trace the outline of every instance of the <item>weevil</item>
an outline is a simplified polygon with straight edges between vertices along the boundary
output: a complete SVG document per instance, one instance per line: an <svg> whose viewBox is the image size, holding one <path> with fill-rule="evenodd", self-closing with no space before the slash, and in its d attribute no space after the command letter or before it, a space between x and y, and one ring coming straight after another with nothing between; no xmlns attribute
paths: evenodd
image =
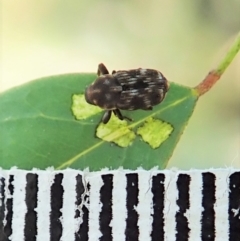
<svg viewBox="0 0 240 241"><path fill-rule="evenodd" d="M110 120L112 112L121 120L126 119L130 121L132 120L130 118L122 115L120 110L135 110L139 109L146 110L152 110L152 107L162 102L169 88L169 83L162 73L153 69L146 69L140 68L138 69L113 71L111 75L103 63L99 64L97 73L98 77L91 85L86 88L85 93L85 99L90 104L98 106L106 111L102 117L102 121L105 125Z"/></svg>

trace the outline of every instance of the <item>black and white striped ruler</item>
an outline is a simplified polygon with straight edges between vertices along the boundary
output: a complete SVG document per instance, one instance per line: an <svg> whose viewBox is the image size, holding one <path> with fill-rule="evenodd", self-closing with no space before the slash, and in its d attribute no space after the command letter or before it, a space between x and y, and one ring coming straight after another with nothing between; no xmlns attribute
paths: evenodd
<svg viewBox="0 0 240 241"><path fill-rule="evenodd" d="M114 241L198 241L202 240L231 241L240 241L240 170L230 169L179 171L159 171L155 170L147 171L140 170L136 171L121 170L96 172L83 172L74 170L54 171L49 170L43 171L25 171L12 169L8 171L0 170L0 241L35 241Z"/></svg>

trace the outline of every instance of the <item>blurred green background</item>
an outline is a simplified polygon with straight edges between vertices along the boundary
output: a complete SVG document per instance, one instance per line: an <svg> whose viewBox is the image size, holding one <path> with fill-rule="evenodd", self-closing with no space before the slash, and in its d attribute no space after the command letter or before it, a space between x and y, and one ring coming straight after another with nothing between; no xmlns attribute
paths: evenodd
<svg viewBox="0 0 240 241"><path fill-rule="evenodd" d="M141 67L158 69L171 81L189 86L195 86L221 61L240 29L240 1L208 0L186 0L182 1L172 0L168 1L160 0L151 1L129 0L114 1L106 0L72 0L68 1L48 0L37 1L27 0L19 1L1 1L1 91L40 77L64 73L81 72L96 72L98 63L103 62L110 71L114 70L137 68ZM194 113L169 163L169 167L177 167L182 169L220 167L232 166L240 168L240 53L235 59L216 86L199 100Z"/></svg>

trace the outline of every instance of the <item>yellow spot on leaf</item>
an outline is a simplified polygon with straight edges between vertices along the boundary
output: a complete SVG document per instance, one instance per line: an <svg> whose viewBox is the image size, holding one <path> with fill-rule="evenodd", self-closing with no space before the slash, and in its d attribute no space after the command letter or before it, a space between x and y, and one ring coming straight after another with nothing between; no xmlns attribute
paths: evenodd
<svg viewBox="0 0 240 241"><path fill-rule="evenodd" d="M72 96L72 105L71 109L75 118L79 120L84 119L85 119L98 113L102 111L102 109L96 106L88 104L85 99L85 96L82 94L78 95L76 94Z"/></svg>
<svg viewBox="0 0 240 241"><path fill-rule="evenodd" d="M110 120L107 124L100 123L98 127L97 126L96 136L99 138L108 142L112 142L116 144L121 147L126 147L132 144L132 143L136 136L134 132L129 129L127 125L127 121L123 120L123 122L113 115L112 116Z"/></svg>
<svg viewBox="0 0 240 241"><path fill-rule="evenodd" d="M169 123L156 119L154 119L151 117L147 119L143 126L139 127L137 131L137 134L141 135L142 139L150 145L153 149L157 148L169 137L173 130L173 128Z"/></svg>

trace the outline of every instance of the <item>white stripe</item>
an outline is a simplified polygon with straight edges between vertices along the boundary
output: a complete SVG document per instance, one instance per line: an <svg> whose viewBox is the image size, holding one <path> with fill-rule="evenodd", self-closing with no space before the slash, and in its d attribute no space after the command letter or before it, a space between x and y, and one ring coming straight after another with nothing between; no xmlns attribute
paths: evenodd
<svg viewBox="0 0 240 241"><path fill-rule="evenodd" d="M58 172L44 171L37 171L38 177L38 201L36 210L37 214L37 228L38 232L36 241L46 241L50 240L50 222L51 202L51 187L53 183L55 176Z"/></svg>
<svg viewBox="0 0 240 241"><path fill-rule="evenodd" d="M113 216L110 224L112 228L112 231L113 241L121 241L127 239L125 238L126 220L127 216L126 201L127 197L126 190L127 181L126 183L126 174L123 170L119 170L114 173L113 180L113 184L112 203L113 201L112 212Z"/></svg>
<svg viewBox="0 0 240 241"><path fill-rule="evenodd" d="M139 233L139 241L151 241L152 239L151 240L152 225L153 219L151 214L153 213L153 202L152 204L153 195L151 191L152 183L152 172L148 171L138 171L139 183L139 193L138 200L139 198L139 203L137 207L137 211L139 215L138 221Z"/></svg>
<svg viewBox="0 0 240 241"><path fill-rule="evenodd" d="M100 172L92 175L89 173L87 177L86 175L87 183L90 183L90 190L89 197L90 201L89 210L89 241L94 241L99 240L99 239L102 235L99 224L99 216L102 206L100 202L100 190L103 184L103 183Z"/></svg>
<svg viewBox="0 0 240 241"><path fill-rule="evenodd" d="M230 174L230 170L219 170L214 172L212 172L216 174L216 201L214 206L215 214L215 230L216 238L214 238L218 241L224 241L228 240L229 225L228 218L228 204L229 202L228 197L229 199L228 185L229 183L228 178Z"/></svg>
<svg viewBox="0 0 240 241"><path fill-rule="evenodd" d="M164 209L164 237L164 241L172 241L176 239L176 220L175 216L179 208L177 205L176 201L178 197L178 192L177 188L176 183L178 176L179 173L172 171L164 172L165 176L165 183L164 188L165 186Z"/></svg>
<svg viewBox="0 0 240 241"><path fill-rule="evenodd" d="M13 208L12 229L12 234L10 240L15 241L24 240L24 235L25 217L27 209L25 201L26 192L25 194L26 182L26 176L27 172L23 171L13 170L15 171L11 171L11 174L14 174L14 179L13 184L14 188L13 197Z"/></svg>
<svg viewBox="0 0 240 241"><path fill-rule="evenodd" d="M203 208L202 207L202 172L197 171L199 170L188 172L185 173L188 174L192 177L191 178L189 192L190 205L189 210L186 211L186 216L188 220L189 228L190 228L189 241L201 241L201 217Z"/></svg>
<svg viewBox="0 0 240 241"><path fill-rule="evenodd" d="M76 203L76 177L78 173L76 171L72 170L66 170L62 173L64 173L62 184L64 191L63 198L62 217L62 224L63 230L62 234L61 241L74 241L75 239L75 230L76 232L75 222L74 215L75 217L76 206L75 201Z"/></svg>

